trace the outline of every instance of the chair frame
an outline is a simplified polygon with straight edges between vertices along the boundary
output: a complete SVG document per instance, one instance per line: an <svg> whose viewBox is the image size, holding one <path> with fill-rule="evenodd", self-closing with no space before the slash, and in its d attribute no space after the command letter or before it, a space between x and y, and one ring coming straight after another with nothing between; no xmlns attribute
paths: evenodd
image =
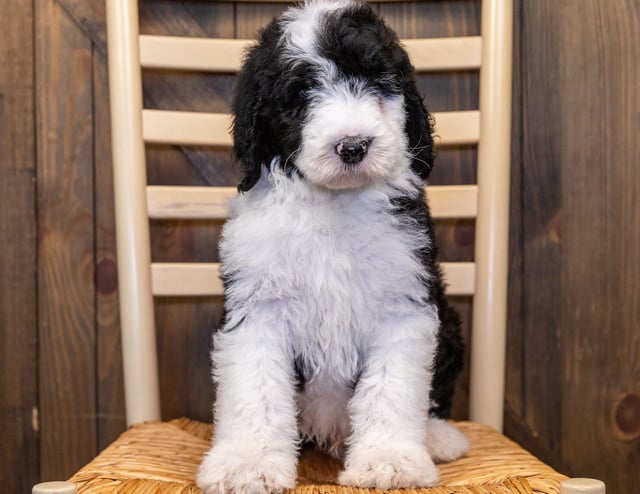
<svg viewBox="0 0 640 494"><path fill-rule="evenodd" d="M109 72L118 267L127 424L161 419L153 301L154 295L185 294L163 289L164 281L185 277L199 280L187 292L192 295L218 293L221 289L214 265L187 266L178 264L153 265L150 258L149 217L174 217L162 208L176 203L175 195L163 201L167 191L160 187L147 187L144 142L170 142L178 144L231 144L227 133L214 142L207 136L220 135L219 128L228 128L228 118L218 115L186 115L182 112L165 112L142 109L141 67L170 67L191 70L236 71L239 67L239 55L247 41L225 39L227 56L213 66L202 63L210 44L206 41L139 35L137 2L128 0L106 0L107 12ZM508 244L509 180L511 94L512 0L484 0L482 4L482 37L434 40L406 40L406 45L418 70L426 63L426 70L478 68L480 57L480 112L445 112L436 116L439 133L451 136L448 143L478 142L478 186L428 187L429 202L462 192L468 211L453 210L451 216L476 217L476 239L475 262L444 267L454 294L474 294L471 358L470 418L501 430L503 422ZM190 212L181 212L180 217L222 217L225 213L224 200L233 193L231 188L220 189L216 195L204 188L199 188L203 203ZM192 127L207 129L203 136L176 136L175 128L164 132L166 123L182 118L187 126L199 117L199 124ZM165 62L176 42L193 48L196 56L183 56ZM424 62L419 55L425 46L444 54L438 62ZM457 50L467 59L451 66L450 53ZM438 217L449 217L446 210Z"/></svg>
<svg viewBox="0 0 640 494"><path fill-rule="evenodd" d="M113 170L114 185L121 330L125 388L126 417L128 425L150 420L160 420L161 414L153 299L151 287L151 275L150 232L145 193L147 182L145 163L145 151L142 127L142 85L139 52L138 1L120 0L106 0Z"/></svg>
<svg viewBox="0 0 640 494"><path fill-rule="evenodd" d="M230 187L204 187L176 188L147 186L145 161L145 142L230 145L229 116L210 114L201 115L142 109L141 67L171 68L187 70L237 71L246 40L221 40L214 46L224 54L213 63L208 62L213 44L208 40L139 35L137 0L106 0L112 137L120 307L127 421L128 425L161 419L153 299L154 295L209 295L222 293L222 285L216 277L218 266L214 264L151 263L149 218L225 218L226 200L236 192ZM436 115L438 132L446 137L446 144L478 143L477 186L429 186L427 191L434 218L476 218L475 263L443 263L451 294L474 295L471 347L470 419L501 431L503 423L506 334L511 103L512 32L513 0L482 0L482 37L404 41L417 70L480 69L480 112L451 112ZM561 494L605 494L604 483L591 479L568 479L560 485ZM48 482L33 486L33 494L72 494L78 491L74 482ZM190 130L182 136L175 130L184 125ZM184 290L171 288L176 281L188 287ZM421 57L425 50L436 59Z"/></svg>

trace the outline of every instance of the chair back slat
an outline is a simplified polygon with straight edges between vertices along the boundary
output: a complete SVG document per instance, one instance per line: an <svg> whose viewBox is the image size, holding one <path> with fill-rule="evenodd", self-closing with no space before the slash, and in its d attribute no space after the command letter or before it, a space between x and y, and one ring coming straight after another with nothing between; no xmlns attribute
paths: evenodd
<svg viewBox="0 0 640 494"><path fill-rule="evenodd" d="M158 110L144 109L143 114L143 133L145 141L151 143L160 143L180 145L195 145L225 147L229 147L233 144L230 132L232 120L230 114Z"/></svg>
<svg viewBox="0 0 640 494"><path fill-rule="evenodd" d="M157 296L223 296L223 286L219 274L220 265L216 263L152 263L153 294Z"/></svg>
<svg viewBox="0 0 640 494"><path fill-rule="evenodd" d="M223 296L223 286L219 278L220 265L216 263L192 263L152 263L152 288L154 296ZM464 296L472 295L474 291L475 275L475 264L470 262L464 263L459 262L455 263L441 263L448 285L447 291L449 295Z"/></svg>
<svg viewBox="0 0 640 494"><path fill-rule="evenodd" d="M235 187L181 186L147 186L147 204L149 217L153 219L203 219L222 220L226 218L228 213L227 201L237 193ZM430 186L426 188L432 215L435 219L466 218L475 218L477 211L477 185L457 185L455 186Z"/></svg>
<svg viewBox="0 0 640 494"><path fill-rule="evenodd" d="M461 145L478 144L480 137L480 112L476 110L471 110L467 111L433 112L435 123L436 145L443 146Z"/></svg>
<svg viewBox="0 0 640 494"><path fill-rule="evenodd" d="M147 196L149 217L153 219L204 219L221 220L226 219L228 212L227 201L237 194L237 189L233 187L181 186L147 186Z"/></svg>
<svg viewBox="0 0 640 494"><path fill-rule="evenodd" d="M172 36L140 35L140 60L143 68L154 68L225 73L237 72L241 66L243 55L247 47L252 44L254 40L195 38ZM481 61L481 37L477 36L463 37L431 38L425 39L408 39L402 41L410 56L414 67L420 72L479 69Z"/></svg>
<svg viewBox="0 0 640 494"><path fill-rule="evenodd" d="M431 38L421 39L403 39L402 42L410 56L412 64L418 72L458 71L479 69L481 65L481 52L482 38L478 36L462 37Z"/></svg>
<svg viewBox="0 0 640 494"><path fill-rule="evenodd" d="M231 39L221 39L148 35L140 35L140 60L143 68L173 69L187 71L199 71L219 73L230 73L237 72L240 68L244 51L252 42L251 40Z"/></svg>
<svg viewBox="0 0 640 494"><path fill-rule="evenodd" d="M433 219L471 219L476 217L478 213L477 206L477 201L478 189L477 185L435 185L426 187L426 194Z"/></svg>
<svg viewBox="0 0 640 494"><path fill-rule="evenodd" d="M181 145L199 145L223 147L229 147L233 144L230 132L232 119L230 114L144 109L143 114L143 134L145 142ZM477 110L467 111L445 112L435 113L435 131L437 135L437 144L443 146L449 145L474 144L478 142L479 138L480 115Z"/></svg>

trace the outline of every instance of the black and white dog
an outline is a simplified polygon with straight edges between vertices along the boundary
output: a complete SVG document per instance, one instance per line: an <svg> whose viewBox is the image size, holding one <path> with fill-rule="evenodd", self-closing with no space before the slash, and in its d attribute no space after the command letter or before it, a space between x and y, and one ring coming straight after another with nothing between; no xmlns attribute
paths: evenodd
<svg viewBox="0 0 640 494"><path fill-rule="evenodd" d="M451 460L467 452L467 438L442 419L450 412L454 382L462 366L463 347L457 314L447 305L435 248L431 217L423 195L423 180L428 177L433 161L431 120L416 89L413 67L397 38L369 6L347 0L315 0L289 10L263 30L257 44L250 49L241 72L234 104L234 151L245 172L220 244L226 308L225 323L214 339L213 376L217 386L214 444L199 469L198 484L207 493L252 493L277 492L295 485L299 443L308 440L345 459L345 468L338 480L341 484L388 488L434 485L439 477L433 460Z"/></svg>

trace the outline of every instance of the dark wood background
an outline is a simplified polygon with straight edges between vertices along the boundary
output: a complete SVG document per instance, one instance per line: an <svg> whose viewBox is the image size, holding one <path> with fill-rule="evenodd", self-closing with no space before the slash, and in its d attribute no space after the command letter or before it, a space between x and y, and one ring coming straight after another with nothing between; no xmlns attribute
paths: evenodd
<svg viewBox="0 0 640 494"><path fill-rule="evenodd" d="M640 482L640 224L640 0L515 0L514 103L506 433L566 474L598 477L608 482L609 492L634 494ZM65 478L125 429L119 336L110 154L104 0L2 0L0 4L0 383L0 482L5 492L27 492L35 481ZM209 421L212 396L208 367L209 334L220 316L220 300L159 299L157 314L164 417L187 416ZM252 38L257 28L283 9L281 4L218 3L209 1L142 0L140 25L143 32ZM389 23L404 37L479 34L479 2L475 0L430 1L379 6ZM225 150L151 146L147 148L150 183L233 185L238 176ZM145 102L149 107L227 111L234 77L148 72L144 74ZM152 223L153 259L215 261L219 223L163 221ZM431 110L474 108L477 103L477 74L422 75L419 81ZM469 183L475 179L473 148L441 150L434 183ZM473 225L468 222L445 222L437 225L443 259L471 259ZM456 399L455 417L466 417L468 379L465 374ZM454 302L467 317L471 302L461 299Z"/></svg>

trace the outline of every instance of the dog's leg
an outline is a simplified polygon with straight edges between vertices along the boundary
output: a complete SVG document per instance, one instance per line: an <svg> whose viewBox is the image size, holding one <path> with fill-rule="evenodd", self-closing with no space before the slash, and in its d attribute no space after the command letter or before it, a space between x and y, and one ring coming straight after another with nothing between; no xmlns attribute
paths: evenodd
<svg viewBox="0 0 640 494"><path fill-rule="evenodd" d="M414 316L401 316L385 321L365 358L364 368L349 406L352 426L352 433L349 439L344 471L338 479L341 484L385 489L430 486L438 481L438 473L426 447L430 381L432 376L429 368L433 358L436 343L435 336L438 325L437 316L428 314L418 314Z"/></svg>
<svg viewBox="0 0 640 494"><path fill-rule="evenodd" d="M212 448L205 457L199 469L197 482L206 494L252 494L275 493L294 486L296 477L298 435L297 431L295 399L295 379L291 351L287 344L283 328L269 330L269 325L255 320L244 323L230 331L218 334L215 339L213 358L215 367L214 378L218 383L215 416L216 426Z"/></svg>

